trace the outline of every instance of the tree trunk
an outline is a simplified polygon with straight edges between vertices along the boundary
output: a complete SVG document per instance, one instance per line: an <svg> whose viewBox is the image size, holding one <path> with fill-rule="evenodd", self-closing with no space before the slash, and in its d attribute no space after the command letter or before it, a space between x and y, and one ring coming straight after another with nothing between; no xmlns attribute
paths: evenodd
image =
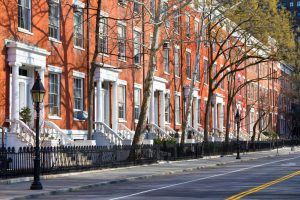
<svg viewBox="0 0 300 200"><path fill-rule="evenodd" d="M204 131L204 141L207 142L208 140L208 132L209 120L210 114L209 116L210 111L210 107L211 101L212 92L209 92L208 95L207 103L206 105L205 112L205 116Z"/></svg>
<svg viewBox="0 0 300 200"><path fill-rule="evenodd" d="M101 10L101 6L102 0L98 0L97 5L96 23L95 38L95 47L93 56L92 60L90 64L89 78L88 83L88 117L88 140L92 140L93 126L94 102L94 93L95 95L94 87L94 74L97 66L95 65L98 54L99 32L99 24L101 16L100 14ZM89 49L88 52L89 54Z"/></svg>

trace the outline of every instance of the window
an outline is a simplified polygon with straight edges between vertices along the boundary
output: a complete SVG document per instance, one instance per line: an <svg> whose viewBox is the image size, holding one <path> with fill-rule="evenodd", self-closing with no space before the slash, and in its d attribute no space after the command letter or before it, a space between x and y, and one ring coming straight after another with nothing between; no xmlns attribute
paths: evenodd
<svg viewBox="0 0 300 200"><path fill-rule="evenodd" d="M49 115L55 116L59 116L60 114L60 79L59 74L51 73L49 73L49 93L48 91L49 97Z"/></svg>
<svg viewBox="0 0 300 200"><path fill-rule="evenodd" d="M198 82L200 79L200 74L199 69L199 65L197 65L195 69L195 78Z"/></svg>
<svg viewBox="0 0 300 200"><path fill-rule="evenodd" d="M291 1L290 3L290 7L293 8L294 6L294 2Z"/></svg>
<svg viewBox="0 0 300 200"><path fill-rule="evenodd" d="M155 0L150 0L150 10L153 20L155 17Z"/></svg>
<svg viewBox="0 0 300 200"><path fill-rule="evenodd" d="M125 119L126 102L126 86L124 85L119 85L118 88L118 114L119 118L124 119Z"/></svg>
<svg viewBox="0 0 300 200"><path fill-rule="evenodd" d="M168 3L167 2L163 2L163 11L162 11L164 14L164 23L166 27L170 27L170 23L167 17L166 19L165 17L167 14L168 7Z"/></svg>
<svg viewBox="0 0 300 200"><path fill-rule="evenodd" d="M134 117L137 121L139 119L140 111L140 99L141 89L137 88L135 88L134 93L134 107L135 105L134 110Z"/></svg>
<svg viewBox="0 0 300 200"><path fill-rule="evenodd" d="M141 12L141 7L140 0L136 0L136 2L134 2L134 9L133 7L134 12L139 13Z"/></svg>
<svg viewBox="0 0 300 200"><path fill-rule="evenodd" d="M18 0L18 27L20 28L27 29L25 30L31 31L31 0Z"/></svg>
<svg viewBox="0 0 300 200"><path fill-rule="evenodd" d="M83 78L74 78L74 109L77 110L83 110Z"/></svg>
<svg viewBox="0 0 300 200"><path fill-rule="evenodd" d="M198 114L198 124L201 124L201 99L198 99L198 112L197 110Z"/></svg>
<svg viewBox="0 0 300 200"><path fill-rule="evenodd" d="M199 35L199 22L195 20L194 23L195 29L195 33L197 39Z"/></svg>
<svg viewBox="0 0 300 200"><path fill-rule="evenodd" d="M107 54L108 52L108 19L102 16L100 19L99 26L99 52L102 53Z"/></svg>
<svg viewBox="0 0 300 200"><path fill-rule="evenodd" d="M187 78L191 78L191 53L186 51L186 74Z"/></svg>
<svg viewBox="0 0 300 200"><path fill-rule="evenodd" d="M220 88L224 90L224 78L221 82L220 86L222 87ZM221 73L221 78L223 78L224 74L224 72Z"/></svg>
<svg viewBox="0 0 300 200"><path fill-rule="evenodd" d="M215 78L217 74L217 65L215 63L213 66L213 77Z"/></svg>
<svg viewBox="0 0 300 200"><path fill-rule="evenodd" d="M165 122L170 122L170 96L167 92L167 94L165 94Z"/></svg>
<svg viewBox="0 0 300 200"><path fill-rule="evenodd" d="M83 19L83 11L81 8L81 11L78 11L74 13L74 44L75 46L83 48L83 22L84 24Z"/></svg>
<svg viewBox="0 0 300 200"><path fill-rule="evenodd" d="M175 75L179 77L180 76L179 61L179 50L180 49L176 48L174 50L174 61Z"/></svg>
<svg viewBox="0 0 300 200"><path fill-rule="evenodd" d="M126 26L124 25L119 24L118 27L118 43L119 51L118 55L119 59L124 60L126 60L126 42L125 44L126 38Z"/></svg>
<svg viewBox="0 0 300 200"><path fill-rule="evenodd" d="M180 16L179 11L176 11L174 14L174 20L173 18L174 27L174 31L175 33L179 33L179 18Z"/></svg>
<svg viewBox="0 0 300 200"><path fill-rule="evenodd" d="M49 4L49 37L54 38L57 40L61 39L60 38L60 30L59 26L60 20L60 5L58 0L57 1L53 1Z"/></svg>
<svg viewBox="0 0 300 200"><path fill-rule="evenodd" d="M134 64L140 65L141 61L141 46L140 48L141 42L141 33L137 31L134 31Z"/></svg>
<svg viewBox="0 0 300 200"><path fill-rule="evenodd" d="M206 60L204 60L204 83L207 84L208 84L208 61Z"/></svg>
<svg viewBox="0 0 300 200"><path fill-rule="evenodd" d="M188 15L185 16L186 30L186 37L190 37L190 16Z"/></svg>
<svg viewBox="0 0 300 200"><path fill-rule="evenodd" d="M176 95L175 98L175 120L176 124L180 124L180 96Z"/></svg>
<svg viewBox="0 0 300 200"><path fill-rule="evenodd" d="M297 1L297 7L300 7L300 1Z"/></svg>
<svg viewBox="0 0 300 200"><path fill-rule="evenodd" d="M164 71L165 73L169 73L169 49L168 48L164 48L163 50L164 54L163 55L163 59Z"/></svg>

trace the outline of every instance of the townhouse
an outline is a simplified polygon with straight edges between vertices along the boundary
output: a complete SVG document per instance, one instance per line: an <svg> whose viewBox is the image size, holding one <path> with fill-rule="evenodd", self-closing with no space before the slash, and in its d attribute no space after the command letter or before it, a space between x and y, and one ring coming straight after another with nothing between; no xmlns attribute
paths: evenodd
<svg viewBox="0 0 300 200"><path fill-rule="evenodd" d="M1 70L1 108L0 123L9 128L9 136L21 132L31 133L34 122L34 110L30 92L38 72L46 89L46 95L42 108L42 116L44 123L61 134L65 134L73 140L85 140L87 136L87 102L90 65L95 50L96 12L97 2L81 0L53 0L45 1L23 0L16 1L9 0L0 3L1 17ZM114 0L101 2L101 18L99 27L98 54L96 60L97 68L93 77L95 93L93 119L102 127L100 131L107 131L111 134L119 135L126 132L132 135L138 120L143 96L143 85L148 67L153 25L149 16L141 14L146 12L140 4L127 1ZM164 21L164 29L160 29L159 40L163 45L158 52L155 60L156 66L154 77L148 120L149 125L158 130L173 133L181 130L181 125L185 115L184 110L190 82L193 75L196 49L195 39L200 27L201 15L193 6L189 6L182 10L178 9L174 15ZM218 133L216 137L222 137L225 121L230 120L233 135L234 131L234 116L237 108L245 118L242 122L242 130L250 135L255 120L259 116L255 110L246 103L251 100L255 101L255 93L268 93L272 101L271 126L276 127L277 106L276 99L280 92L276 88L280 86L280 82L266 80L259 86L250 86L238 93L236 100L236 108L231 111L231 119L225 119L225 109L228 86L226 81L214 92L210 114L209 129L210 133ZM203 42L201 49L201 55L195 87L193 94L193 103L189 126L192 130L202 132L204 123L204 113L208 92L208 64L210 60L210 52L216 50ZM273 67L257 66L256 70L244 71L238 74L237 84L241 84L250 76L257 74L259 70L273 71ZM26 125L20 119L20 111L24 108L30 108L32 115L32 121ZM157 11L158 5L156 0L147 0L143 2L149 7L149 11L153 14ZM215 62L214 69L216 73L224 63L221 57ZM167 1L163 1L165 7L169 6ZM250 108L251 114L246 114Z"/></svg>

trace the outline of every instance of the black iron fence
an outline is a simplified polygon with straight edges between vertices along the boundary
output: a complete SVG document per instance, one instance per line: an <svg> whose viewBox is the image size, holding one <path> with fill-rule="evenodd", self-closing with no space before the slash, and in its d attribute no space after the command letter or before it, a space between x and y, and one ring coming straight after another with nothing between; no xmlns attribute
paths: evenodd
<svg viewBox="0 0 300 200"><path fill-rule="evenodd" d="M180 145L176 144L147 145L135 146L122 146L102 147L98 146L78 147L45 147L40 148L41 154L41 174L50 174L74 171L80 171L94 169L110 168L124 166L153 163L159 160L170 160L191 159L200 158L204 156L223 155L232 154L236 152L237 144L233 142L227 144L222 142L208 142L204 143L200 143ZM0 148L0 178L2 179L15 177L28 176L33 175L34 157L34 148L27 147L18 149L12 148ZM246 142L240 142L241 152L258 151L267 150L289 146L297 145L296 141L278 140L279 141L261 142L256 142L252 143Z"/></svg>

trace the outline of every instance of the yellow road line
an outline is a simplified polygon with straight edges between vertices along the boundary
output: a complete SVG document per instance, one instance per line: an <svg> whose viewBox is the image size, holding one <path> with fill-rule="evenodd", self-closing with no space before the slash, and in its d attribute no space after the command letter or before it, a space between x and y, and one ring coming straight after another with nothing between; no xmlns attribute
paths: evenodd
<svg viewBox="0 0 300 200"><path fill-rule="evenodd" d="M237 200L241 199L241 198L253 193L257 192L273 185L286 180L298 175L300 175L300 171L297 171L295 172L285 176L272 181L259 186L248 190L232 196L226 199L227 200Z"/></svg>

